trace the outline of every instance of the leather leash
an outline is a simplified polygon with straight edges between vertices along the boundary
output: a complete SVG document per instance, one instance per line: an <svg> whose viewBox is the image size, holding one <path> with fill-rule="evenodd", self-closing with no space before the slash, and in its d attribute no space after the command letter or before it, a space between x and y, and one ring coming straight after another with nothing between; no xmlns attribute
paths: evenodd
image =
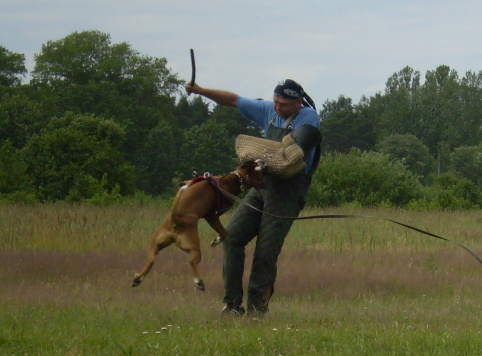
<svg viewBox="0 0 482 356"><path fill-rule="evenodd" d="M217 187L220 191L224 195L240 204L242 204L263 214L271 216L276 218L283 219L298 220L321 219L338 219L355 218L370 219L383 220L402 226L420 233L426 235L440 239L451 243L457 246L462 248L475 258L482 265L482 260L473 252L465 246L457 242L421 229L390 219L366 215L340 214L327 214L296 217L280 216L269 213L261 210L257 208L251 204L228 192L223 189L218 185Z"/></svg>

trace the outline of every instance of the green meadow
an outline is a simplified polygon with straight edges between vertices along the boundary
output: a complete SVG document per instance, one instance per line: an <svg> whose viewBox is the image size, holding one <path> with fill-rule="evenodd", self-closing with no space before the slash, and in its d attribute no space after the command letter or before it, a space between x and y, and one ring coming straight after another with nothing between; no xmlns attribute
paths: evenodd
<svg viewBox="0 0 482 356"><path fill-rule="evenodd" d="M138 288L129 286L134 274L142 267L151 234L160 223L167 209L154 204L101 207L58 203L32 206L0 205L0 355L452 355L482 355L482 265L463 249L449 242L427 236L383 220L373 219L320 219L295 222L286 242L278 264L278 277L268 317L260 322L244 318L237 320L221 320L222 295L222 247L211 248L208 244L215 235L203 220L200 225L203 257L200 268L207 289L203 293L194 287L184 252L173 246L160 253L151 272ZM361 214L396 220L461 243L482 257L482 211L422 212L393 209L364 209L349 206L335 209L306 209L302 215L327 214ZM249 274L251 245L248 246L246 278Z"/></svg>

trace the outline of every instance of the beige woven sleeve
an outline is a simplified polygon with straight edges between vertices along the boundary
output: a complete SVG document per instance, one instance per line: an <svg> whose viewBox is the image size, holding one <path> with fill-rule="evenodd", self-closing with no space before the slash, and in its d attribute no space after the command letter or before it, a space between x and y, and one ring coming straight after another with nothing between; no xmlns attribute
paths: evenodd
<svg viewBox="0 0 482 356"><path fill-rule="evenodd" d="M241 162L253 161L257 159L263 160L268 165L267 172L285 179L290 177L302 170L306 165L303 159L303 152L290 135L286 135L281 142L278 142L261 138L244 135L240 135L236 138L235 145L236 154Z"/></svg>

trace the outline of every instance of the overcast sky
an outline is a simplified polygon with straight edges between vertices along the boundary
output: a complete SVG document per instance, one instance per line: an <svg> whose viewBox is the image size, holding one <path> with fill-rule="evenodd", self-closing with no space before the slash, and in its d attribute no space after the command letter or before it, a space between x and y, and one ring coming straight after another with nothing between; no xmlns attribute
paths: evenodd
<svg viewBox="0 0 482 356"><path fill-rule="evenodd" d="M0 45L12 52L25 54L28 70L33 70L34 56L48 40L58 40L76 31L97 30L109 34L113 43L126 42L143 55L166 58L172 71L184 79L189 79L191 71L189 49L195 49L197 68L197 81L200 85L229 90L247 97L271 99L273 87L283 78L298 80L320 109L326 99L334 100L340 95L349 96L356 104L363 95L370 96L384 91L386 79L407 65L420 72L423 78L427 70L434 70L440 65L448 65L463 77L468 70L479 72L482 68L482 1L478 0L330 0L297 1L271 0L156 0L0 0Z"/></svg>

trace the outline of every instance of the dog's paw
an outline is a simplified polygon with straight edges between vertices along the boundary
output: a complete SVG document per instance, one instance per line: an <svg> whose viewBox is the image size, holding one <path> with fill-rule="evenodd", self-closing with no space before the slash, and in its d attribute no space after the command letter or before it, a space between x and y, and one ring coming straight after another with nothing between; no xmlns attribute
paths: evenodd
<svg viewBox="0 0 482 356"><path fill-rule="evenodd" d="M211 243L211 247L214 247L218 245L222 242L221 237L218 235L217 237L213 239Z"/></svg>
<svg viewBox="0 0 482 356"><path fill-rule="evenodd" d="M136 287L140 285L143 279L142 277L136 277L131 283L132 288L133 287Z"/></svg>
<svg viewBox="0 0 482 356"><path fill-rule="evenodd" d="M203 281L201 280L197 280L196 282L195 280L195 284L198 289L202 291L205 291L205 286Z"/></svg>

